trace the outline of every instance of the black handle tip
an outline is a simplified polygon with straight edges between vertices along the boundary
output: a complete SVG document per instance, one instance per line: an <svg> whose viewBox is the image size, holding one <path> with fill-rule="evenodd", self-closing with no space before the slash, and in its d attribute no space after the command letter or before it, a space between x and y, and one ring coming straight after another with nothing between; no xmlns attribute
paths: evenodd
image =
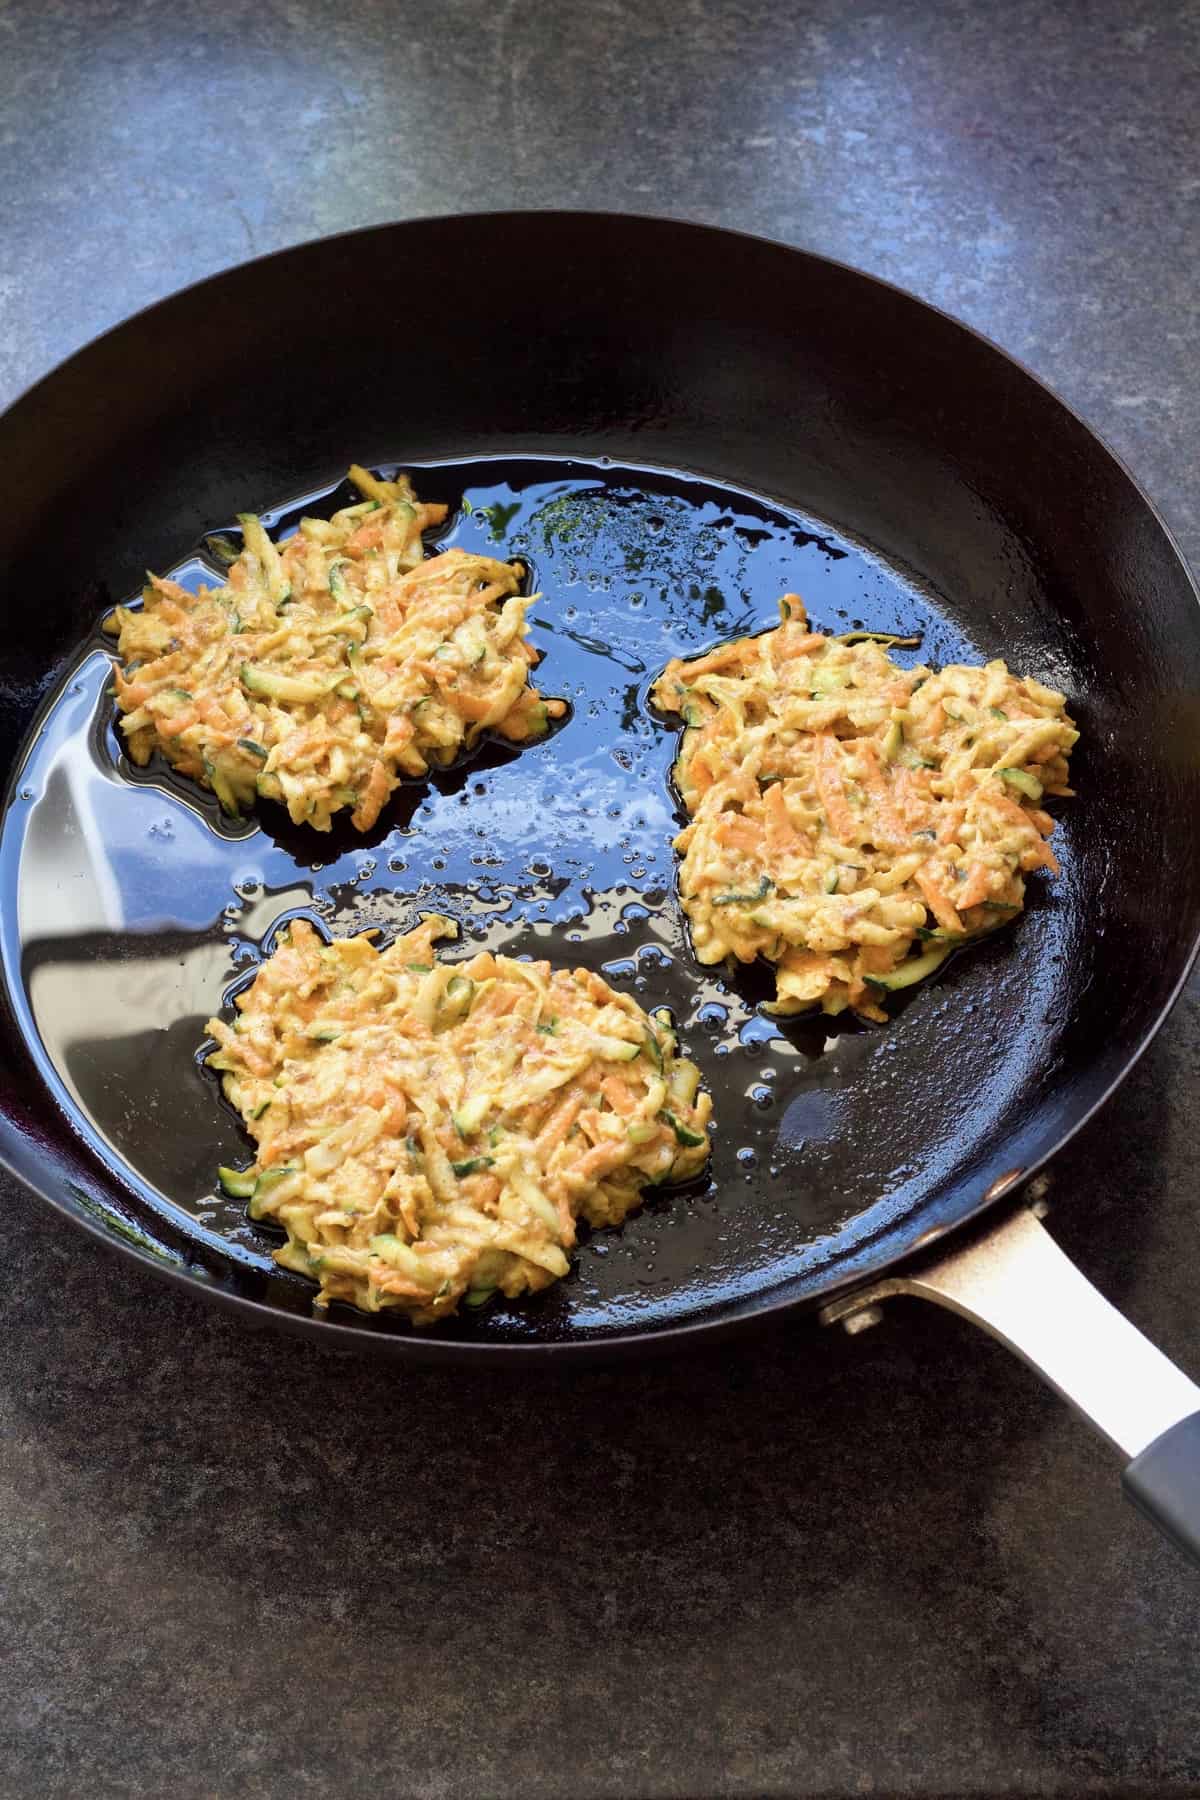
<svg viewBox="0 0 1200 1800"><path fill-rule="evenodd" d="M1162 1433L1125 1469L1122 1479L1128 1498L1194 1563L1200 1567L1200 1412L1196 1412Z"/></svg>

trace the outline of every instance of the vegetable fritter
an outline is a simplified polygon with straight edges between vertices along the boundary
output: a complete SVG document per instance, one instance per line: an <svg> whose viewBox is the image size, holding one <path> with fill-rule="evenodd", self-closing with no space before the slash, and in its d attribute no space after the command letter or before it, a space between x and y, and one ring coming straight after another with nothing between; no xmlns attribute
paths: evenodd
<svg viewBox="0 0 1200 1800"><path fill-rule="evenodd" d="M673 660L655 685L652 698L662 710L680 713L687 724L673 776L692 822L678 835L681 895L700 962L763 957L777 965L775 1012L791 1014L819 1004L830 1015L850 1007L872 1020L886 1019L879 1000L932 974L952 949L1012 918L1023 906L1025 873L1059 866L1046 841L1055 823L1042 806L1044 796L1068 796L1068 756L1078 737L1062 694L993 660L982 667L900 668L886 655L886 634L850 633L839 639L810 632L800 598L789 594L780 601L781 626L755 637L737 638L692 661Z"/></svg>
<svg viewBox="0 0 1200 1800"><path fill-rule="evenodd" d="M355 464L349 476L366 498L326 519L305 518L294 536L276 546L256 516L242 514L243 548L231 565L226 585L192 594L174 582L151 575L141 611L117 606L107 623L118 635L117 698L130 757L143 766L158 748L180 772L213 789L224 811L236 818L260 796L284 803L293 821L328 831L333 814L346 807L357 830L369 830L403 775L422 776L431 764L444 767L488 730L519 743L544 734L565 703L542 698L527 678L537 654L527 641L521 565L454 550L423 560L421 532L445 519L445 506L418 504L406 477L384 482Z"/></svg>
<svg viewBox="0 0 1200 1800"><path fill-rule="evenodd" d="M499 1291L513 1297L564 1276L580 1215L593 1226L619 1225L649 1186L686 1180L704 1168L711 1103L694 1064L679 1057L667 1014L651 1016L592 973L482 953L454 965L436 960L431 945L457 929L449 919L430 917L380 953L365 935L326 944L306 920L294 920L237 1004L235 1025L213 1018L207 1028L219 1046L209 1059L258 1148L250 1169L219 1171L226 1192L249 1200L250 1215L286 1226L288 1241L275 1260L318 1281L318 1305L341 1299L370 1312L400 1307L421 1325Z"/></svg>

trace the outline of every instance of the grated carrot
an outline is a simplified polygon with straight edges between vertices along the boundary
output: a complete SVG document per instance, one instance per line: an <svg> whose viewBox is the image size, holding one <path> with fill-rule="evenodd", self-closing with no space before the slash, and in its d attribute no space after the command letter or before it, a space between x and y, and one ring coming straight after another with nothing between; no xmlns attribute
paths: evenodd
<svg viewBox="0 0 1200 1800"><path fill-rule="evenodd" d="M938 924L947 931L961 934L965 929L957 911L943 890L925 867L916 871L914 878Z"/></svg>
<svg viewBox="0 0 1200 1800"><path fill-rule="evenodd" d="M970 871L957 897L956 906L960 913L981 903L990 894L990 874L986 865L980 862L976 862L970 865Z"/></svg>
<svg viewBox="0 0 1200 1800"><path fill-rule="evenodd" d="M846 800L842 771L842 755L836 738L832 734L818 733L814 740L816 782L818 794L834 834L842 843L850 843L855 839L857 827Z"/></svg>
<svg viewBox="0 0 1200 1800"><path fill-rule="evenodd" d="M865 770L864 784L872 800L875 814L882 826L885 843L880 847L896 847L904 843L908 835L896 811L888 781L880 765L874 745L868 742L860 746L858 753L860 762Z"/></svg>
<svg viewBox="0 0 1200 1800"><path fill-rule="evenodd" d="M766 819L766 841L769 849L776 852L790 852L803 848L803 841L796 830L787 809L781 783L775 782L767 788L763 797L763 806Z"/></svg>

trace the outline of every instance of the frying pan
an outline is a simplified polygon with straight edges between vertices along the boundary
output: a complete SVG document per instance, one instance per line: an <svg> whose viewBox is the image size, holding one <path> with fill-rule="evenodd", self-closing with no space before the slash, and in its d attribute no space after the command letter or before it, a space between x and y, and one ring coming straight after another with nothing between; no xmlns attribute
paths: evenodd
<svg viewBox="0 0 1200 1800"><path fill-rule="evenodd" d="M1130 1458L1126 1489L1192 1555L1200 1553L1200 1393L1087 1285L1020 1199L1032 1177L1113 1091L1159 1028L1192 963L1200 930L1200 612L1193 583L1155 510L1110 452L1030 373L953 320L863 273L770 242L679 222L596 214L527 213L423 220L327 239L240 267L166 300L87 347L18 401L0 422L5 488L0 557L9 628L0 647L0 745L10 780L0 861L5 968L0 1156L49 1204L123 1253L240 1313L338 1346L423 1361L573 1360L678 1347L804 1306L860 1329L890 1293L918 1293L977 1319L1024 1355ZM241 1140L195 1056L205 1018L252 968L282 918L304 910L332 930L402 926L433 905L462 919L466 936L589 962L674 1012L715 1093L714 1179L583 1245L577 1274L545 1295L422 1332L344 1312L315 1317L308 1285L274 1268L263 1233L219 1212L210 1172ZM1074 765L1079 798L1061 807L1061 879L1031 883L1029 909L1011 930L955 959L884 1028L766 1020L758 974L704 976L690 955L672 889L671 735L645 711L647 686L668 655L768 624L776 595L796 587L821 627L917 630L927 660L996 655L1066 690L1083 734ZM252 506L285 530L301 505L333 505L347 460L412 469L421 495L452 505L451 540L524 557L546 596L534 606L543 688L571 700L569 724L519 756L496 747L428 787L403 792L370 841L319 841L268 816L234 828L162 769L131 772L118 755L95 624L108 602L137 591L144 566L199 579L217 531Z"/></svg>

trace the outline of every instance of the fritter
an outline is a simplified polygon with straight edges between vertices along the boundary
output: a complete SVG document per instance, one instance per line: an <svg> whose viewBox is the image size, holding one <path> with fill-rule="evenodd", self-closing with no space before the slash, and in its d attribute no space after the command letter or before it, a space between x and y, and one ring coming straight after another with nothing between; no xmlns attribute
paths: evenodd
<svg viewBox="0 0 1200 1800"><path fill-rule="evenodd" d="M901 668L886 654L895 637L856 631L836 639L810 631L798 596L781 599L781 625L758 636L738 638L692 660L673 659L653 689L654 702L687 723L673 776L691 821L674 841L681 855L680 892L700 962L763 957L776 965L776 1013L791 1014L817 1005L831 1015L850 1007L867 1018L884 1021L881 999L930 975L954 948L1012 918L1023 908L1026 874L1059 866L1046 840L1055 826L1043 798L1068 796L1068 758L1078 736L1062 694L993 660L982 667Z"/></svg>
<svg viewBox="0 0 1200 1800"><path fill-rule="evenodd" d="M565 703L543 700L528 678L537 654L528 642L522 566L454 550L423 560L422 531L444 520L445 506L419 504L406 477L384 482L355 464L349 476L366 498L326 519L304 518L294 536L276 545L255 515L241 515L243 542L224 585L192 594L177 583L151 575L140 610L117 606L107 623L119 638L115 690L129 756L141 766L159 749L179 772L212 789L226 813L237 818L260 797L284 803L293 821L328 831L334 814L348 807L357 830L370 830L400 779L448 764L489 730L517 744L544 734Z"/></svg>
<svg viewBox="0 0 1200 1800"><path fill-rule="evenodd" d="M367 935L326 943L306 920L295 920L237 1003L235 1023L213 1018L207 1028L219 1046L209 1059L258 1148L248 1170L220 1170L226 1192L248 1199L251 1217L283 1225L289 1236L275 1260L318 1281L318 1306L340 1299L370 1312L398 1307L422 1325L501 1292L512 1298L566 1275L578 1217L595 1226L618 1225L650 1187L698 1175L707 1159L710 1104L694 1064L680 1058L667 1014L651 1016L592 972L482 953L461 964L437 960L432 943L457 931L452 921L431 916L380 952Z"/></svg>

